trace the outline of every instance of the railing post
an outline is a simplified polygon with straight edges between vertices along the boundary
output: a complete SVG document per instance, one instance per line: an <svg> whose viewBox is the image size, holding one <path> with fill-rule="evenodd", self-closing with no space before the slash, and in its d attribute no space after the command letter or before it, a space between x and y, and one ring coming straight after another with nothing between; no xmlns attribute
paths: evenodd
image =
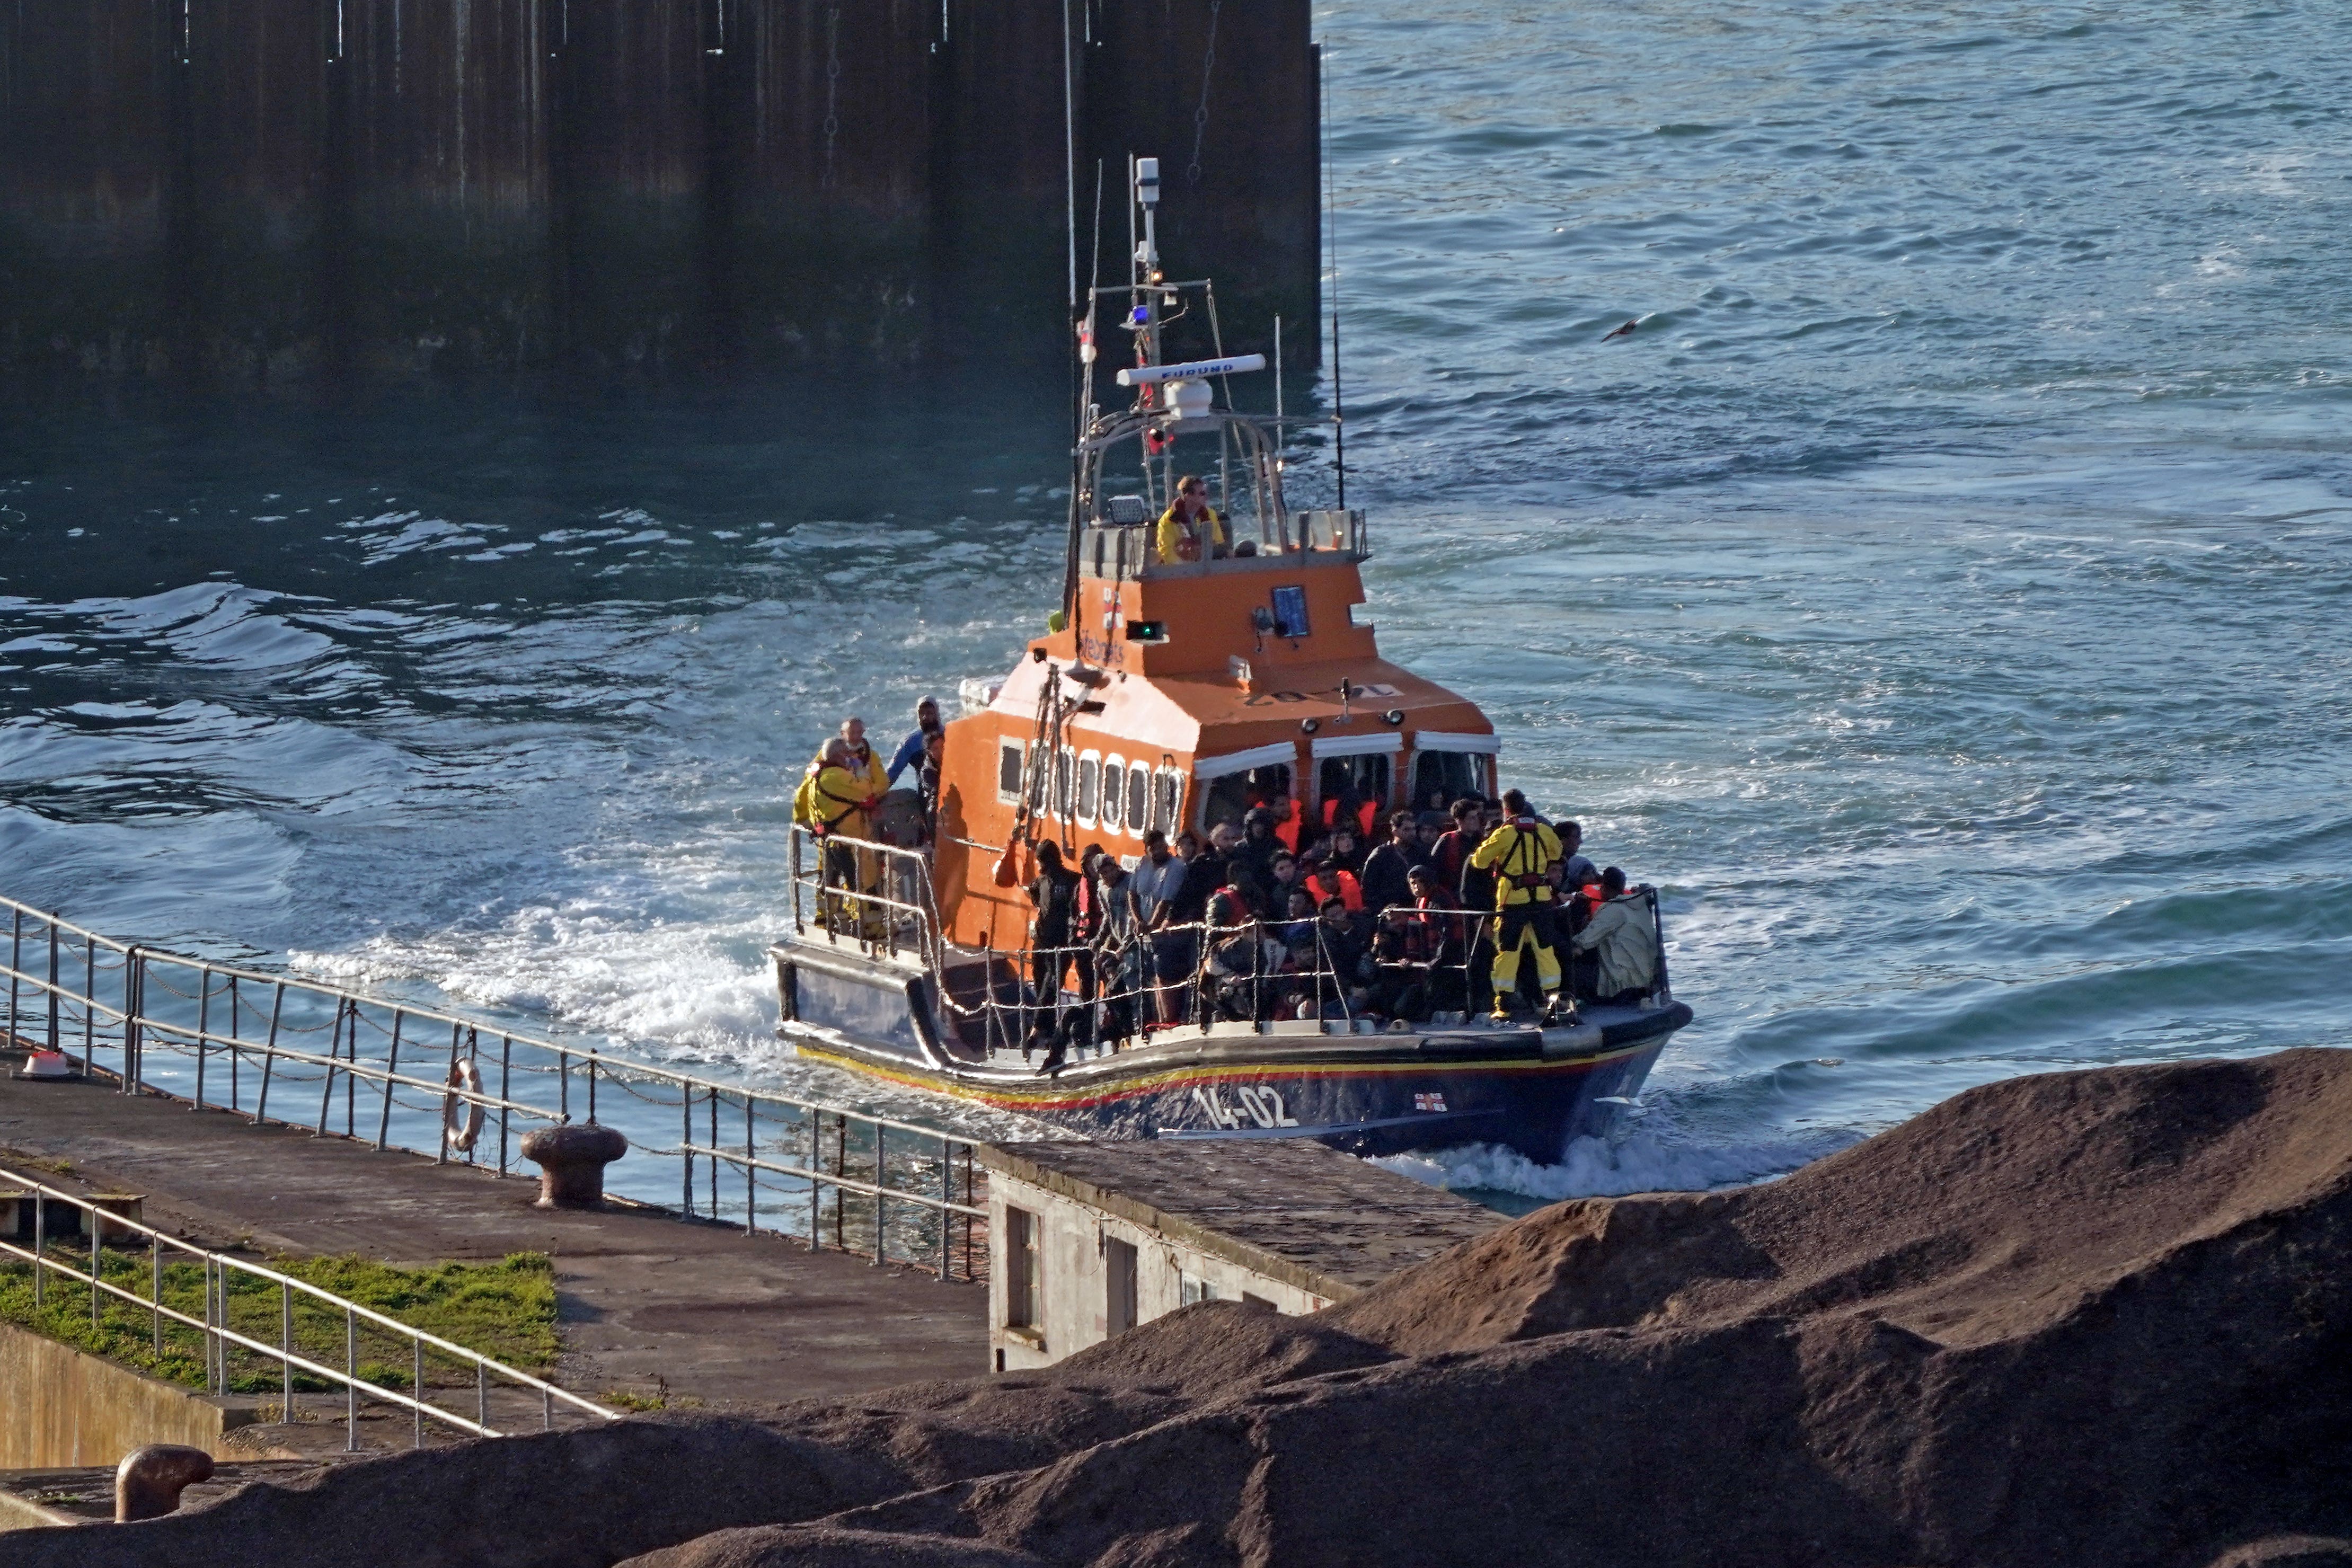
<svg viewBox="0 0 2352 1568"><path fill-rule="evenodd" d="M681 1082L679 1085L682 1118L681 1138L682 1175L682 1217L691 1218L694 1214L693 1183L695 1156L691 1151L692 1132L691 1094L690 1087Z"/></svg>
<svg viewBox="0 0 2352 1568"><path fill-rule="evenodd" d="M122 950L122 1093L136 1093L141 1081L146 1078L146 950L135 944Z"/></svg>
<svg viewBox="0 0 2352 1568"><path fill-rule="evenodd" d="M457 1066L463 1026L453 1023L444 1082L453 1092L457 1081ZM448 1114L445 1109L439 1119L435 1156L436 1165L446 1164L451 1134ZM443 1103L445 1108L448 1103L446 1092Z"/></svg>
<svg viewBox="0 0 2352 1568"><path fill-rule="evenodd" d="M20 975L21 971L24 915L22 909L13 909L12 914L11 956L9 966L8 1030L9 1043L12 1048L18 1044L18 1032L20 1018Z"/></svg>
<svg viewBox="0 0 2352 1568"><path fill-rule="evenodd" d="M949 1278L950 1222L953 1217L948 1206L952 1203L952 1161L950 1143L943 1135L940 1141L941 1180L939 1239L938 1278L943 1282Z"/></svg>
<svg viewBox="0 0 2352 1568"><path fill-rule="evenodd" d="M394 1013L393 1026L390 1038L378 1132L375 1146L380 1153L387 1148L389 1118L393 1102L394 1078L397 1069L398 1054L404 1020L404 1011L396 1008Z"/></svg>
<svg viewBox="0 0 2352 1568"><path fill-rule="evenodd" d="M286 983L280 980L276 986L265 1054L264 1071L253 1117L253 1124L259 1125L265 1120L267 1101L274 1068L275 1043L279 1031Z"/></svg>
<svg viewBox="0 0 2352 1568"><path fill-rule="evenodd" d="M56 919L53 915L48 921L48 940L47 1040L48 1051L59 1051L60 1031L59 996L59 933ZM87 1056L83 1066L87 1074L89 1065Z"/></svg>
<svg viewBox="0 0 2352 1568"><path fill-rule="evenodd" d="M94 1051L96 997L95 977L97 939L94 934L87 939L85 954L85 981L82 1007L84 1017L84 1068L86 1076ZM133 994L131 967L126 956L123 978L124 998L122 1027L123 1071L121 1092L129 1092L132 1080L132 1064L131 1061L135 999Z"/></svg>
<svg viewBox="0 0 2352 1568"><path fill-rule="evenodd" d="M709 1216L715 1221L719 1216L719 1169L721 1163L719 1154L719 1091L714 1086L708 1095L709 1166Z"/></svg>
<svg viewBox="0 0 2352 1568"><path fill-rule="evenodd" d="M330 1043L329 1062L325 1072L321 1105L314 1135L323 1136L331 1109L332 1092L336 1082L337 1069L335 1065L341 1054L346 1018L353 1010L348 999L338 995L336 999L334 1016ZM352 1030L354 1048L356 1030Z"/></svg>
<svg viewBox="0 0 2352 1568"><path fill-rule="evenodd" d="M596 1124L596 1074L597 1058L592 1054L585 1058L584 1062L588 1101L587 1109L587 1121L592 1125Z"/></svg>
<svg viewBox="0 0 2352 1568"><path fill-rule="evenodd" d="M886 1212L884 1191L886 1187L885 1125L878 1121L874 1124L875 1133L875 1264L883 1262Z"/></svg>
<svg viewBox="0 0 2352 1568"><path fill-rule="evenodd" d="M152 1353L160 1358L163 1347L163 1318L160 1306L162 1280L161 1239L159 1234L151 1232L151 1263Z"/></svg>
<svg viewBox="0 0 2352 1568"><path fill-rule="evenodd" d="M748 1087L744 1092L744 1122L746 1135L746 1218L745 1228L747 1236L755 1232L757 1172L754 1161L756 1154L754 1124L753 1096Z"/></svg>
<svg viewBox="0 0 2352 1568"><path fill-rule="evenodd" d="M280 1321L282 1375L281 1419L290 1423L294 1419L292 1403L294 1374L291 1350L293 1334L292 1326L292 1297L290 1284L280 1281L281 1306Z"/></svg>
<svg viewBox="0 0 2352 1568"><path fill-rule="evenodd" d="M423 1341L412 1335L413 1354L412 1394L414 1407L413 1448L420 1448L424 1445L425 1363Z"/></svg>
<svg viewBox="0 0 2352 1568"><path fill-rule="evenodd" d="M476 1361L477 1425L487 1427L488 1424L487 1408L487 1375L485 1364L478 1357Z"/></svg>
<svg viewBox="0 0 2352 1568"><path fill-rule="evenodd" d="M499 1120L499 1174L503 1176L508 1168L509 1103L511 1098L509 1088L512 1040L510 1035L502 1036Z"/></svg>
<svg viewBox="0 0 2352 1568"><path fill-rule="evenodd" d="M93 1207L87 1210L85 1222L89 1232L90 1252L89 1263L90 1276L90 1320L93 1330L100 1329L101 1295L100 1281L101 1273L101 1229L98 1218L98 1211Z"/></svg>
<svg viewBox="0 0 2352 1568"><path fill-rule="evenodd" d="M358 1451L356 1360L356 1314L347 1304L346 1309L345 1365L347 1436L346 1451Z"/></svg>
<svg viewBox="0 0 2352 1568"><path fill-rule="evenodd" d="M809 1128L809 1150L807 1163L810 1190L810 1218L809 1242L812 1251L821 1250L822 1186L817 1177L822 1159L820 1113L812 1107L804 1112Z"/></svg>
<svg viewBox="0 0 2352 1568"><path fill-rule="evenodd" d="M222 1393L215 1375L217 1350L212 1279L214 1264L210 1254L204 1254L200 1260L205 1325L204 1337L204 1350L208 1393Z"/></svg>
<svg viewBox="0 0 2352 1568"><path fill-rule="evenodd" d="M233 1113L239 1108L240 1082L239 1074L241 1056L239 1049L239 1037L241 1005L238 977L231 975L228 990L230 1012L229 1046L231 1082L231 1094L228 1107Z"/></svg>
<svg viewBox="0 0 2352 1568"><path fill-rule="evenodd" d="M199 1016L196 1040L196 1066L194 1099L190 1108L194 1110L205 1107L205 1082L207 1059L207 1035L209 1031L209 1010L211 997L209 967L199 970L200 995Z"/></svg>
<svg viewBox="0 0 2352 1568"><path fill-rule="evenodd" d="M568 1052L558 1051L559 1074L559 1112L562 1124L569 1124L571 1119L569 1112L570 1059Z"/></svg>

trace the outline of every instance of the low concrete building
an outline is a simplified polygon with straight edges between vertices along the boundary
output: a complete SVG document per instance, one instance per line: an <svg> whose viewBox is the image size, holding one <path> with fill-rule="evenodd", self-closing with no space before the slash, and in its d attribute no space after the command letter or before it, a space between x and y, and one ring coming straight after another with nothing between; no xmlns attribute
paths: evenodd
<svg viewBox="0 0 2352 1568"><path fill-rule="evenodd" d="M1066 1141L1000 1145L981 1153L991 1172L992 1264L990 1302L992 1362L999 1372L1044 1366L1179 1307L1202 1300L1258 1301L1286 1313L1303 1314L1350 1298L1382 1279L1507 1221L1501 1214L1310 1142L1289 1139L1161 1139L1108 1143Z"/></svg>

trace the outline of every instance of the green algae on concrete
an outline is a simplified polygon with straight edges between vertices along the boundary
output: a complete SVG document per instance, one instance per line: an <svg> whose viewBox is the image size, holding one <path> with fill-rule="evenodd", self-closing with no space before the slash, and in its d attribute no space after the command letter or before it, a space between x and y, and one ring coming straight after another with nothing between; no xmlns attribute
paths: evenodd
<svg viewBox="0 0 2352 1568"><path fill-rule="evenodd" d="M520 1251L496 1262L399 1266L351 1256L270 1259L268 1267L520 1370L541 1374L552 1366L558 1351L553 1269L544 1254ZM50 1270L37 1306L30 1262L13 1261L0 1268L0 1319L192 1389L206 1386L203 1335L194 1328L164 1320L159 1335L147 1299L152 1287L152 1262L145 1250L107 1249L102 1255L102 1280L143 1299L138 1302L104 1295L93 1322L89 1286ZM248 1338L275 1345L281 1333L281 1289L272 1281L230 1270L227 1279L227 1326ZM291 1293L295 1354L324 1365L341 1366L347 1351L343 1310L297 1291ZM359 1375L381 1387L406 1389L415 1376L410 1340L361 1320L357 1331ZM276 1358L234 1346L228 1354L226 1392L265 1393L281 1390L285 1372ZM181 1261L163 1268L162 1304L199 1321L205 1317L202 1265ZM474 1382L470 1365L428 1353L426 1384L455 1386ZM89 1254L78 1243L58 1243L48 1249L57 1262L87 1271ZM296 1392L321 1392L329 1383L297 1370Z"/></svg>

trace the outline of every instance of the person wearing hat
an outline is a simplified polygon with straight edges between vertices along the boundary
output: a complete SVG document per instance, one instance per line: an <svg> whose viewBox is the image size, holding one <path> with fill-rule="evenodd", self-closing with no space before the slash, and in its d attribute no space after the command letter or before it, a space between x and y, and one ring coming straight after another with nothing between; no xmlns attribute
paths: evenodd
<svg viewBox="0 0 2352 1568"><path fill-rule="evenodd" d="M1224 520L1207 502L1204 481L1195 476L1186 476L1179 480L1175 499L1159 520L1156 536L1157 557L1163 565L1223 558L1230 553L1231 538Z"/></svg>

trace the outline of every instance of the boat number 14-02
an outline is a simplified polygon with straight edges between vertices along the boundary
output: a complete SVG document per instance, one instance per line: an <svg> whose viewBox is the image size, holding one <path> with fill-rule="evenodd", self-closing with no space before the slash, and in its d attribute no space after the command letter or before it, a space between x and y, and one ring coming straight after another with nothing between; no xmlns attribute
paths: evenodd
<svg viewBox="0 0 2352 1568"><path fill-rule="evenodd" d="M1287 1114L1281 1094L1274 1089L1245 1085L1236 1087L1235 1095L1242 1108L1238 1112L1225 1104L1221 1088L1193 1088L1192 1098L1214 1124L1223 1128L1238 1128L1249 1123L1264 1128L1297 1126L1297 1121Z"/></svg>

